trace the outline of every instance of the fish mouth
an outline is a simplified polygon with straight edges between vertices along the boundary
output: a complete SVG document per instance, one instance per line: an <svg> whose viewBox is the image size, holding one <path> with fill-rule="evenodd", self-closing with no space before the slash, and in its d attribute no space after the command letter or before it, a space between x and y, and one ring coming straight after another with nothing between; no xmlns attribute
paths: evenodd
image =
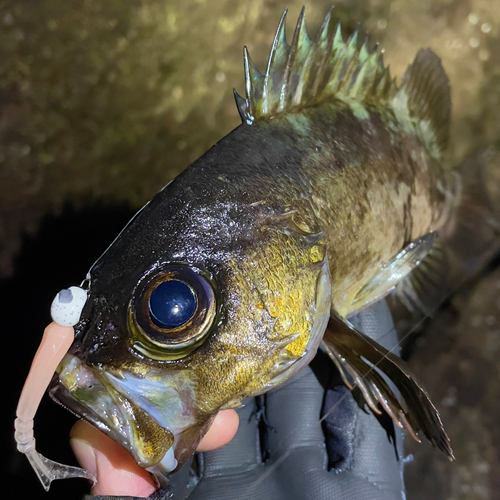
<svg viewBox="0 0 500 500"><path fill-rule="evenodd" d="M77 416L87 421L129 451L139 466L148 469L158 465L163 465L164 472L169 472L177 467L177 463L173 455L174 436L171 431L163 427L143 409L111 385L105 372L97 368L88 367L76 356L67 354L59 366L53 378L49 388L50 397Z"/></svg>

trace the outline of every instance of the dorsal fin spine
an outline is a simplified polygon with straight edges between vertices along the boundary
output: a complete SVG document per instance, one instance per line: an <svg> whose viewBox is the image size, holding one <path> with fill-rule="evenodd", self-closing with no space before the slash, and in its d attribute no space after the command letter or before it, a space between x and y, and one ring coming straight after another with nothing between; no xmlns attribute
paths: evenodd
<svg viewBox="0 0 500 500"><path fill-rule="evenodd" d="M259 112L258 105L262 100L262 84L264 77L257 68L250 57L247 47L244 47L244 63L245 69L246 91L247 99L250 103L249 108L249 112L254 116Z"/></svg>
<svg viewBox="0 0 500 500"><path fill-rule="evenodd" d="M324 70L325 62L328 56L328 49L329 39L328 34L331 21L331 14L333 6L328 13L323 24L320 29L320 30L310 52L311 58L311 70L314 60L317 67L316 76L310 86L310 95L317 95L320 82ZM316 61L317 56L320 56L318 61ZM301 99L295 99L301 101Z"/></svg>
<svg viewBox="0 0 500 500"><path fill-rule="evenodd" d="M344 46L344 43L341 30L341 23L339 22L336 27L335 33L333 41L332 47L337 49Z"/></svg>
<svg viewBox="0 0 500 500"><path fill-rule="evenodd" d="M286 108L293 99L298 82L293 82L291 78L291 68L298 66L302 68L302 72L307 72L307 67L305 63L311 47L312 43L307 33L305 22L305 8L303 6L294 32L294 36L290 48L288 59L283 78L283 83L280 96L280 104L278 110L280 111Z"/></svg>
<svg viewBox="0 0 500 500"><path fill-rule="evenodd" d="M249 124L258 119L273 118L279 114L325 102L344 101L360 117L369 118L368 106L385 106L392 107L399 121L405 126L413 127L421 136L424 143L433 151L433 155L439 155L446 142L448 132L438 131L446 126L447 115L435 110L441 103L446 107L447 86L442 84L446 80L437 56L417 57L414 64L403 80L402 90L398 89L383 61L383 56L377 52L377 47L371 50L366 39L362 44L358 43L359 33L357 29L345 43L340 25L333 22L329 11L313 43L309 38L305 26L305 14L302 8L290 47L286 42L285 27L287 10L283 14L274 39L265 74L260 74L245 48L246 103L235 93L235 97L242 120Z"/></svg>
<svg viewBox="0 0 500 500"><path fill-rule="evenodd" d="M263 88L262 92L263 98L262 108L263 116L269 115L276 101L279 100L279 93L275 87L276 82L275 82L273 77L274 73L274 68L278 68L284 65L288 57L289 47L286 40L285 26L288 9L285 9L280 21L273 43L269 57L263 84Z"/></svg>
<svg viewBox="0 0 500 500"><path fill-rule="evenodd" d="M239 114L242 121L248 125L251 125L253 122L253 118L248 112L247 104L247 100L238 94L234 88L233 93Z"/></svg>
<svg viewBox="0 0 500 500"><path fill-rule="evenodd" d="M332 8L328 13L314 41L309 40L309 50L305 58L303 66L303 70L300 74L298 83L293 94L292 102L292 106L297 106L301 104L303 96L310 93L314 95L316 94L318 80L317 76L312 82L310 76L314 70L314 66L318 67L317 73L322 71L320 68L325 58L318 62L315 57L317 53L324 53L326 58L326 51L328 40L328 33Z"/></svg>
<svg viewBox="0 0 500 500"><path fill-rule="evenodd" d="M364 64L357 67L358 71L355 79L354 77L350 87L347 94L349 98L355 99L359 97L363 100L364 95L361 96L362 86L368 74L370 69L368 64Z"/></svg>
<svg viewBox="0 0 500 500"><path fill-rule="evenodd" d="M357 32L354 32L347 44L346 49L346 54L343 58L343 66L341 74L338 76L337 91L343 94L347 97L350 97L350 91L355 83L355 77L357 71L359 75L359 72L362 66L360 66L359 59L354 57L357 49Z"/></svg>
<svg viewBox="0 0 500 500"><path fill-rule="evenodd" d="M360 62L363 63L371 56L370 52L368 48L368 41L366 38L360 50L359 57Z"/></svg>
<svg viewBox="0 0 500 500"><path fill-rule="evenodd" d="M349 38L347 44L347 45L353 53L355 52L358 46L358 30L355 30Z"/></svg>

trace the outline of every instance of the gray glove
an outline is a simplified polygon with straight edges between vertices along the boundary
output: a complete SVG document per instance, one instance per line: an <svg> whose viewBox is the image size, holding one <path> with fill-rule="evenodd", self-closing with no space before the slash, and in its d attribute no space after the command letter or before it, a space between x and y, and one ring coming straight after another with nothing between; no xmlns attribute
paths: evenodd
<svg viewBox="0 0 500 500"><path fill-rule="evenodd" d="M361 410L354 399L362 396L348 390L343 384L335 367L324 353L320 351L309 367L285 384L261 397L247 399L244 407L239 409L240 427L232 442L217 451L198 454L177 473L171 476L171 483L166 491L157 491L149 498L159 500L404 500L404 490L402 453L402 434L385 414L377 418ZM397 343L397 337L389 310L385 302L381 301L352 319L353 326L391 350ZM84 500L132 500L133 497L100 497L86 496Z"/></svg>
<svg viewBox="0 0 500 500"><path fill-rule="evenodd" d="M377 418L360 410L355 400L356 392L352 394L342 383L335 367L325 354L320 352L310 366L287 383L259 398L247 399L244 407L239 409L240 425L238 432L231 443L216 451L198 454L193 462L171 477L171 488L163 494L158 492L152 497L157 499L190 500L323 500L404 500L403 463L397 457L402 457L402 435L385 414ZM397 337L387 305L382 301L352 319L354 326L390 350L397 342ZM396 447L388 441L389 436L396 440ZM320 423L320 416L326 414L324 420Z"/></svg>

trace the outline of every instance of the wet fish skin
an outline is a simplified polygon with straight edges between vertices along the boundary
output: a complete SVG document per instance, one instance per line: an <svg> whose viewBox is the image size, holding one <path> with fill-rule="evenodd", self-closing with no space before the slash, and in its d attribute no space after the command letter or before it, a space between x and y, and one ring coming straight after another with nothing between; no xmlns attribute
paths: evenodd
<svg viewBox="0 0 500 500"><path fill-rule="evenodd" d="M78 328L77 339L71 351L91 367L115 374L132 373L162 381L161 370L189 372L196 394L189 410L200 427L192 445L185 445L185 454L189 455L214 414L221 408L238 405L242 398L264 391L274 379L279 353L272 340L281 342L292 333L302 335L288 347L288 352L300 356L308 342L315 314L316 284L323 263L328 259L332 275L333 303L342 311L350 314L349 301L366 281L368 275L417 234L424 234L432 227L432 197L422 195L423 207L413 202L409 215L417 222L409 235L400 208L420 186L431 183L426 162L411 164L399 160L412 154L408 151L395 152L393 144L397 139L387 128L379 113L373 111L371 120L359 121L347 107L333 105L250 126L243 124L183 173L152 200L93 268L89 302L82 316L88 319ZM136 286L145 276L173 262L181 262L202 269L216 281L221 304L217 329L207 341L186 359L168 362L145 359L131 349L127 318L128 308ZM404 138L424 158L422 148L414 138ZM409 179L404 189L393 182L397 177ZM379 231L382 220L389 232ZM292 289L299 297L286 298ZM397 190L405 194L397 199Z"/></svg>
<svg viewBox="0 0 500 500"><path fill-rule="evenodd" d="M202 433L220 407L237 406L247 394L265 391L279 370L280 351L289 352L299 360L309 339L316 312L316 287L319 275L326 270L324 246L296 228L286 206L290 189L304 193L309 189L301 172L288 168L294 163L298 165L300 152L286 152L292 138L289 131L279 134L284 142L277 147L278 136L270 137L264 127L261 140L244 124L155 197L93 268L90 297L82 316L88 319L78 327L75 344L70 352L79 357L90 367L117 374L131 373L161 381L161 370L188 372L193 379L186 385L196 385L196 401L191 402L196 421L204 423L198 432ZM144 359L131 349L127 321L128 307L137 284L145 276L173 262L181 262L203 270L216 282L221 305L216 330L204 344L187 358L169 362ZM287 181L277 174L272 164L279 159L289 172ZM255 175L268 177L268 195L255 179ZM234 145L241 161L236 165L230 144ZM287 338L298 334L299 338L287 346ZM253 147L262 150L257 159ZM196 442L185 451L191 454ZM288 298L289 288L295 293Z"/></svg>
<svg viewBox="0 0 500 500"><path fill-rule="evenodd" d="M60 382L54 384L52 394L70 408L72 399L91 408L85 417L127 447L142 467L156 468L165 438L158 426L173 435L176 459L182 464L193 452L219 409L238 407L244 397L260 394L289 378L309 362L322 339L332 310L347 318L367 304L357 297L375 275L413 240L444 227L452 220L457 177L443 170L438 153L422 140L414 120L398 110L399 103L358 101L331 97L325 101L301 106L238 127L157 194L132 221L91 269L88 301L72 349L59 370ZM194 269L214 288L217 312L209 333L195 349L183 356L163 357L141 345L143 335L134 318L134 308L144 282L178 264ZM78 370L65 369L73 363Z"/></svg>

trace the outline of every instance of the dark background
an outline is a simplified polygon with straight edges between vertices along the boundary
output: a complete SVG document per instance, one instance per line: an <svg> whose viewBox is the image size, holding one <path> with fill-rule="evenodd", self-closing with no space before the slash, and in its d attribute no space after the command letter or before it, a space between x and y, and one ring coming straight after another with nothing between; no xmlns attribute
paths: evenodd
<svg viewBox="0 0 500 500"><path fill-rule="evenodd" d="M13 0L0 2L0 307L3 319L2 385L5 402L2 429L3 490L20 498L79 498L86 488L85 481L57 481L46 495L24 457L14 450L13 423L17 399L44 327L50 321L49 306L59 289L80 283L89 267L113 239L133 213L159 189L239 122L231 91L233 86L243 92L242 46L247 43L254 60L263 70L274 31L285 6L290 7L288 36L304 1L164 0L49 0L43 1ZM457 457L453 465L426 443L417 445L407 440L407 449L416 458L407 465L408 500L490 500L500 498L500 399L500 270L493 264L479 279L467 285L421 333L407 338L406 353L442 414ZM500 133L500 3L495 0L346 0L336 2L334 13L342 22L345 36L361 25L373 43L380 42L393 74L400 78L420 47L431 47L439 54L451 81L453 104L452 138L448 162L451 166L476 149L497 143ZM48 458L73 464L67 435L75 418L47 399L43 401L35 422L36 448ZM320 0L306 3L309 33L314 34L332 2ZM498 190L495 200L500 203L500 167L490 172L489 185Z"/></svg>

